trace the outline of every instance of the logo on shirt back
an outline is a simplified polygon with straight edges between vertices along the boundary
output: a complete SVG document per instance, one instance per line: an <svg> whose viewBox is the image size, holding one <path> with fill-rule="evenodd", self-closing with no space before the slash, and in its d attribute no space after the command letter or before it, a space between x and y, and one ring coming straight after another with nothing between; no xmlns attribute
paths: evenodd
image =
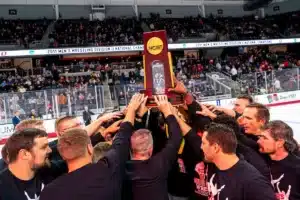
<svg viewBox="0 0 300 200"><path fill-rule="evenodd" d="M25 191L24 190L25 197L26 195L27 200L39 200L40 198L40 196L37 196L37 194L34 195L34 198L30 198L27 192ZM41 189L41 193L44 188L44 185L42 182Z"/></svg>
<svg viewBox="0 0 300 200"><path fill-rule="evenodd" d="M276 199L279 200L289 200L289 198L291 191L291 185L288 186L288 191L286 192L282 190L282 192L279 187L280 183L280 181L284 178L284 174L282 174L279 178L274 180L272 174L271 177L271 183L274 189L275 189Z"/></svg>
<svg viewBox="0 0 300 200"><path fill-rule="evenodd" d="M219 188L218 189L217 182L215 185L213 182L214 178L216 174L213 174L209 181L208 186L209 193L208 200L218 200L220 199L220 195L221 191L225 188L225 185L224 185ZM225 200L229 200L227 197Z"/></svg>
<svg viewBox="0 0 300 200"><path fill-rule="evenodd" d="M203 196L208 196L209 192L208 191L208 187L206 179L207 179L208 166L205 170L205 166L204 162L200 162L195 166L195 170L198 175L199 178L194 178L194 182L196 186L195 193L196 193Z"/></svg>
<svg viewBox="0 0 300 200"><path fill-rule="evenodd" d="M180 173L187 173L186 170L185 165L183 159L179 158L178 157L177 163L178 161L179 169Z"/></svg>
<svg viewBox="0 0 300 200"><path fill-rule="evenodd" d="M213 182L216 174L213 174L208 183L208 180L207 182L208 174L208 166L206 166L204 162L201 162L196 165L195 170L197 173L199 177L200 178L194 178L194 182L196 186L195 194L196 193L200 195L208 197L208 200L219 200L221 191L225 188L225 185L224 185L219 188L218 189L217 182L215 185ZM225 200L229 200L227 197Z"/></svg>

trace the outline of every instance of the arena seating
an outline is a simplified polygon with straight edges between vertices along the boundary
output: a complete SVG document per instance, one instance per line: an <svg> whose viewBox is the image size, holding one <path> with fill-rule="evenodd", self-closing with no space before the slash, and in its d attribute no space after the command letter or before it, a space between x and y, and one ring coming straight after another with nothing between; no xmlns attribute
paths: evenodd
<svg viewBox="0 0 300 200"><path fill-rule="evenodd" d="M51 21L51 20L44 19L36 20L10 20L0 19L0 45L3 44L12 44L22 46L27 46L32 42L41 40L47 28Z"/></svg>
<svg viewBox="0 0 300 200"><path fill-rule="evenodd" d="M117 45L134 44L141 43L142 39L142 30L138 21L133 18L118 19L116 18L109 18L102 21L90 21L85 19L73 20L60 20L56 22L54 32L48 36L53 40L52 45L56 42L58 46L89 46Z"/></svg>

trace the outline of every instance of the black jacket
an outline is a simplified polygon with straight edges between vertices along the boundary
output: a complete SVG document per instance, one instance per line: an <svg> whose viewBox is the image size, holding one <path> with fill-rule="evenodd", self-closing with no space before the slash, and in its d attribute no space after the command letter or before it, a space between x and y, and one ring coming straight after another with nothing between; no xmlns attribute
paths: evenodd
<svg viewBox="0 0 300 200"><path fill-rule="evenodd" d="M170 116L165 119L169 128L170 138L167 143L165 147L162 151L151 157L150 159L141 161L137 160L132 160L127 162L126 169L127 180L124 186L125 186L126 198L124 199L141 200L139 199L148 200L168 200L167 181L168 173L177 157L177 152L179 148L182 139L179 126L174 116Z"/></svg>

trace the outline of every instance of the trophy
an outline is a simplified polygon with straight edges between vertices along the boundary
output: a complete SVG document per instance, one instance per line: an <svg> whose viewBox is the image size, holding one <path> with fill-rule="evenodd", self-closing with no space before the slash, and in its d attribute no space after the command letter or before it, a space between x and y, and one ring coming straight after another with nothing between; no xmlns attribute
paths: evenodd
<svg viewBox="0 0 300 200"><path fill-rule="evenodd" d="M178 105L183 103L183 97L179 94L174 93L167 90L170 88L175 88L173 77L173 73L172 60L170 52L168 52L168 48L166 31L155 31L153 32L147 32L143 34L144 46L143 58L144 74L144 90L141 92L148 96L147 106L151 107L156 106L153 95L167 95L170 103L174 105Z"/></svg>

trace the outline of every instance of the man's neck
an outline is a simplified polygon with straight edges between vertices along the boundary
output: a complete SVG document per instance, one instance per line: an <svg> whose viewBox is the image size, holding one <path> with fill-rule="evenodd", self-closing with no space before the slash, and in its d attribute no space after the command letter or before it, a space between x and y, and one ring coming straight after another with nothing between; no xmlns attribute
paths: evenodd
<svg viewBox="0 0 300 200"><path fill-rule="evenodd" d="M261 131L262 133L261 129L259 129L254 133L249 134L252 135L257 136L261 135Z"/></svg>
<svg viewBox="0 0 300 200"><path fill-rule="evenodd" d="M91 163L91 159L89 158L81 158L71 161L67 161L67 162L69 173L81 168Z"/></svg>
<svg viewBox="0 0 300 200"><path fill-rule="evenodd" d="M239 160L239 159L236 154L223 154L221 155L214 160L214 164L216 165L219 170L227 170L233 167Z"/></svg>
<svg viewBox="0 0 300 200"><path fill-rule="evenodd" d="M270 156L271 160L278 161L285 159L289 154L286 150L282 149L281 150L277 150L274 154L270 154Z"/></svg>
<svg viewBox="0 0 300 200"><path fill-rule="evenodd" d="M139 160L144 161L142 160L147 160L151 157L147 156L135 155L131 157L131 160Z"/></svg>
<svg viewBox="0 0 300 200"><path fill-rule="evenodd" d="M33 179L35 175L35 171L30 168L28 164L20 163L17 160L16 162L9 164L8 167L9 171L16 177L21 180L27 181Z"/></svg>

